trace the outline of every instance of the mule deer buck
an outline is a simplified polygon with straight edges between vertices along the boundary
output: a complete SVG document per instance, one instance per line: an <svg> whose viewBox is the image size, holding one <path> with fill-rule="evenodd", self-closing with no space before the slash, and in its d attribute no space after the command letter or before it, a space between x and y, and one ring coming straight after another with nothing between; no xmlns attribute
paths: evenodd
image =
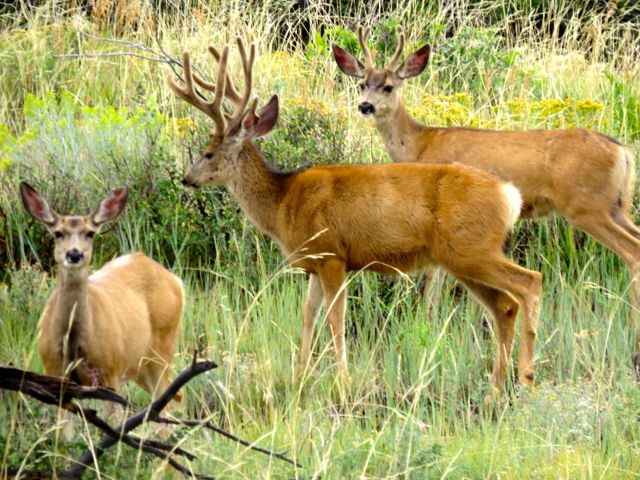
<svg viewBox="0 0 640 480"><path fill-rule="evenodd" d="M40 319L39 352L47 374L58 376L69 376L84 385L109 387L118 391L123 378L130 377L152 396L162 393L169 384L168 368L171 363L183 309L184 297L181 280L150 258L142 254L121 256L109 262L95 273L89 275L94 239L102 225L115 219L124 209L128 194L126 186L116 189L105 198L93 214L81 216L65 216L56 214L44 198L23 181L20 185L21 198L26 209L33 218L42 223L55 238L55 259L57 263L57 287L48 299ZM178 405L181 398L177 396L174 403Z"/></svg>
<svg viewBox="0 0 640 480"><path fill-rule="evenodd" d="M541 290L541 274L517 266L502 255L501 245L520 212L521 198L516 188L486 172L459 165L390 164L316 167L302 172L280 172L267 161L252 141L273 129L278 115L278 99L275 95L257 115L257 99L247 108L251 92L254 45L247 51L242 41L237 39L245 80L242 94L237 90L227 72L228 48L208 50L219 63L215 85L192 73L189 53L183 55L185 85L181 86L168 76L167 81L176 95L208 115L215 125L201 159L186 173L183 184L198 187L214 184L225 185L234 196L249 219L263 232L275 240L290 263L305 270L310 276L307 296L303 311L303 330L298 362L298 372L306 367L309 359L315 321L324 299L339 372L347 372L344 322L346 295L344 283L346 272L365 269L390 274L413 271L434 264L442 266L463 283L495 316L498 334L498 349L492 375L493 393L503 391L518 309L522 305L524 316L519 362L519 378L523 383L532 384L534 380L533 353ZM221 104L225 96L236 109L231 115L225 114ZM210 102L197 89L195 84L214 94Z"/></svg>
<svg viewBox="0 0 640 480"><path fill-rule="evenodd" d="M582 129L561 130L497 131L455 127L444 128L421 125L413 119L403 104L400 92L404 80L421 74L429 61L430 45L423 46L399 64L405 41L403 29L398 27L398 46L386 68L376 68L366 41L370 30L359 27L357 32L364 59L364 64L351 54L334 44L333 53L340 70L350 76L362 79L359 85L363 98L357 109L364 115L372 116L393 161L438 164L460 163L486 170L515 185L522 195L523 205L520 214L521 218L536 218L559 212L575 227L584 231L618 254L630 270L633 312L637 312L640 296L640 231L630 217L635 180L635 163L631 151L612 138L592 130ZM427 270L426 288L433 273Z"/></svg>

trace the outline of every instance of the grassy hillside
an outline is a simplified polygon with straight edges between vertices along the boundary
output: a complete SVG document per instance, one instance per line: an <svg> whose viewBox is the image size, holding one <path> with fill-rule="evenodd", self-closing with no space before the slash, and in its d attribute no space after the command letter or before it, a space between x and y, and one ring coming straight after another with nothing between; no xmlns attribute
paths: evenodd
<svg viewBox="0 0 640 480"><path fill-rule="evenodd" d="M373 26L372 44L381 63L395 48L395 26L402 23L408 35L407 53L429 41L435 48L427 71L403 86L406 102L422 123L508 129L589 127L602 131L640 153L640 37L634 2L609 2L463 1L443 7L431 2L308 2L301 9L282 2L175 0L164 2L97 0L90 12L79 2L44 1L0 9L0 362L42 372L37 352L37 320L55 280L51 238L23 212L17 193L19 180L28 180L61 212L89 212L110 189L125 183L133 190L126 214L97 241L95 267L117 254L139 250L151 255L186 280L187 306L173 370L187 366L195 348L222 366L188 385L182 415L203 417L264 447L286 452L305 466L300 472L198 429L180 429L173 434L199 456L192 468L222 478L617 478L640 477L640 396L631 362L640 328L629 317L628 273L616 256L556 216L537 222L518 222L509 254L522 265L542 271L544 292L536 354L538 386L528 391L509 381L510 398L490 414L481 410L496 346L488 314L449 278L443 280L437 305L429 312L418 295L419 277L389 279L361 272L349 276L347 344L352 383L345 402L339 402L330 336L324 317L318 323L313 367L301 386L293 382L293 367L302 328L301 312L306 283L303 273L287 267L276 246L251 226L225 190L184 191L179 182L206 142L209 120L173 96L163 79L172 72L167 64L113 53L132 52L158 57L103 38L142 44L176 58L188 49L202 73L211 77L215 68L205 46L232 44L236 35L254 40L258 48L254 92L263 102L276 92L283 106L277 128L259 145L273 163L290 170L318 164L389 161L373 123L357 114L357 84L340 73L328 49L333 41L357 53L358 43L352 32L359 21ZM82 428L74 443L55 438L56 411L17 395L0 392L0 467L48 468L67 465L98 432ZM108 454L93 475L103 478L165 478L156 461L123 447ZM131 384L124 393L143 406L148 396ZM230 69L239 75L239 58L232 48Z"/></svg>

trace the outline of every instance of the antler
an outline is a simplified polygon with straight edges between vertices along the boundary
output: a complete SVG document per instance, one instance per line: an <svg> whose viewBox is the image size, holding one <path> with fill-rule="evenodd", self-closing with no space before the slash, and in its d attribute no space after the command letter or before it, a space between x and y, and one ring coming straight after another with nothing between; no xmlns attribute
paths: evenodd
<svg viewBox="0 0 640 480"><path fill-rule="evenodd" d="M401 56L404 47L405 41L405 35L402 27L399 25L397 26L398 38L398 42L396 50L387 68L387 69L391 70L395 69L398 62Z"/></svg>
<svg viewBox="0 0 640 480"><path fill-rule="evenodd" d="M366 43L368 36L370 32L370 28L363 28L360 24L357 28L357 33L359 41L364 58L364 64L366 69L370 69L374 68L372 56L370 51Z"/></svg>
<svg viewBox="0 0 640 480"><path fill-rule="evenodd" d="M232 122L238 118L244 113L250 98L252 86L252 70L255 57L255 45L251 43L248 54L239 36L236 40L241 58L245 80L243 94L241 95L236 88L227 70L229 48L225 45L221 53L211 45L208 50L218 63L217 78L215 84L208 82L192 72L189 55L186 51L183 55L183 66L185 78L185 87L180 87L171 77L167 77L167 81L176 95L202 111L213 119L219 134L224 134L227 122ZM223 113L221 107L223 97L228 98L235 107L235 111L230 115ZM203 89L213 92L215 97L209 102L194 88L194 82Z"/></svg>
<svg viewBox="0 0 640 480"><path fill-rule="evenodd" d="M249 48L249 55L247 56L246 49L240 37L236 37L236 41L241 59L245 81L243 95L241 96L228 73L226 75L226 84L225 95L233 104L235 108L235 112L231 116L227 116L228 121L233 121L243 114L246 108L251 95L252 85L252 70L255 57L255 45L252 43ZM221 55L215 47L210 46L209 51L216 60L220 62ZM202 87L211 90L212 85L196 77L196 82Z"/></svg>
<svg viewBox="0 0 640 480"><path fill-rule="evenodd" d="M191 104L212 118L220 135L225 131L225 119L222 113L221 104L225 89L225 78L228 55L228 47L225 45L221 56L215 85L208 83L192 72L189 53L185 51L183 54L183 67L185 79L185 83L184 87L180 87L170 76L167 76L167 82L176 95L180 98ZM194 88L194 81L199 85L208 90L215 92L213 100L209 102Z"/></svg>

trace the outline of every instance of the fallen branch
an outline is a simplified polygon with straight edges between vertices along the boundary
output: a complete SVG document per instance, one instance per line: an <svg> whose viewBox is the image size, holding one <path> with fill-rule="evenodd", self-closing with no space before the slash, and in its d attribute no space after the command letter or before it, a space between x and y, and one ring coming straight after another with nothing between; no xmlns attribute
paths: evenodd
<svg viewBox="0 0 640 480"><path fill-rule="evenodd" d="M62 407L74 398L81 399L96 399L118 403L126 407L128 402L112 390L107 388L82 386L66 378L41 375L36 373L11 367L0 367L0 389L20 392L33 397L44 403Z"/></svg>
<svg viewBox="0 0 640 480"><path fill-rule="evenodd" d="M196 357L189 368L179 374L161 395L147 407L140 412L128 418L125 422L114 429L123 437L142 424L158 417L160 412L175 396L184 385L196 376L217 367L216 363L212 361L195 362ZM72 477L79 478L89 466L103 455L107 449L117 443L121 439L107 433L96 448L87 449L75 463L64 472ZM165 454L156 447L146 444L143 450L161 457L177 470L187 477L206 479L213 477L195 474L169 456L172 452ZM146 442L138 441L142 445Z"/></svg>
<svg viewBox="0 0 640 480"><path fill-rule="evenodd" d="M113 57L135 57L151 61L162 63L171 63L171 60L163 58L159 58L148 56L141 54L133 52L107 52L103 53L95 53L73 54L55 54L51 56L58 58L90 58Z"/></svg>

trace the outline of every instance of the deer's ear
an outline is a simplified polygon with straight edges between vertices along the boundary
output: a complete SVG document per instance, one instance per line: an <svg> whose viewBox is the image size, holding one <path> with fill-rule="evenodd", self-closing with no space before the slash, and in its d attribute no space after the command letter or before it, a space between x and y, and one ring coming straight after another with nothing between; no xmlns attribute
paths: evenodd
<svg viewBox="0 0 640 480"><path fill-rule="evenodd" d="M347 75L359 78L364 78L364 65L354 56L337 45L333 43L332 47L334 58L341 71Z"/></svg>
<svg viewBox="0 0 640 480"><path fill-rule="evenodd" d="M57 220L57 216L50 207L45 199L38 194L36 190L32 188L27 182L20 182L20 192L24 207L33 218L47 226L51 226L55 224Z"/></svg>
<svg viewBox="0 0 640 480"><path fill-rule="evenodd" d="M256 102L253 103L252 107L245 114L241 122L242 128L250 138L255 138L263 136L270 132L277 120L279 111L279 103L278 96L274 95L265 107L261 110L259 114L255 114Z"/></svg>
<svg viewBox="0 0 640 480"><path fill-rule="evenodd" d="M116 218L124 209L129 193L128 187L124 186L116 189L112 192L102 201L97 209L92 216L92 220L95 225L99 226Z"/></svg>
<svg viewBox="0 0 640 480"><path fill-rule="evenodd" d="M394 73L401 79L405 79L414 77L422 73L426 67L429 60L431 47L427 44L422 47L407 58L403 63Z"/></svg>
<svg viewBox="0 0 640 480"><path fill-rule="evenodd" d="M261 110L254 134L255 137L263 136L270 132L277 122L279 111L279 100L277 95L273 95L267 105Z"/></svg>

